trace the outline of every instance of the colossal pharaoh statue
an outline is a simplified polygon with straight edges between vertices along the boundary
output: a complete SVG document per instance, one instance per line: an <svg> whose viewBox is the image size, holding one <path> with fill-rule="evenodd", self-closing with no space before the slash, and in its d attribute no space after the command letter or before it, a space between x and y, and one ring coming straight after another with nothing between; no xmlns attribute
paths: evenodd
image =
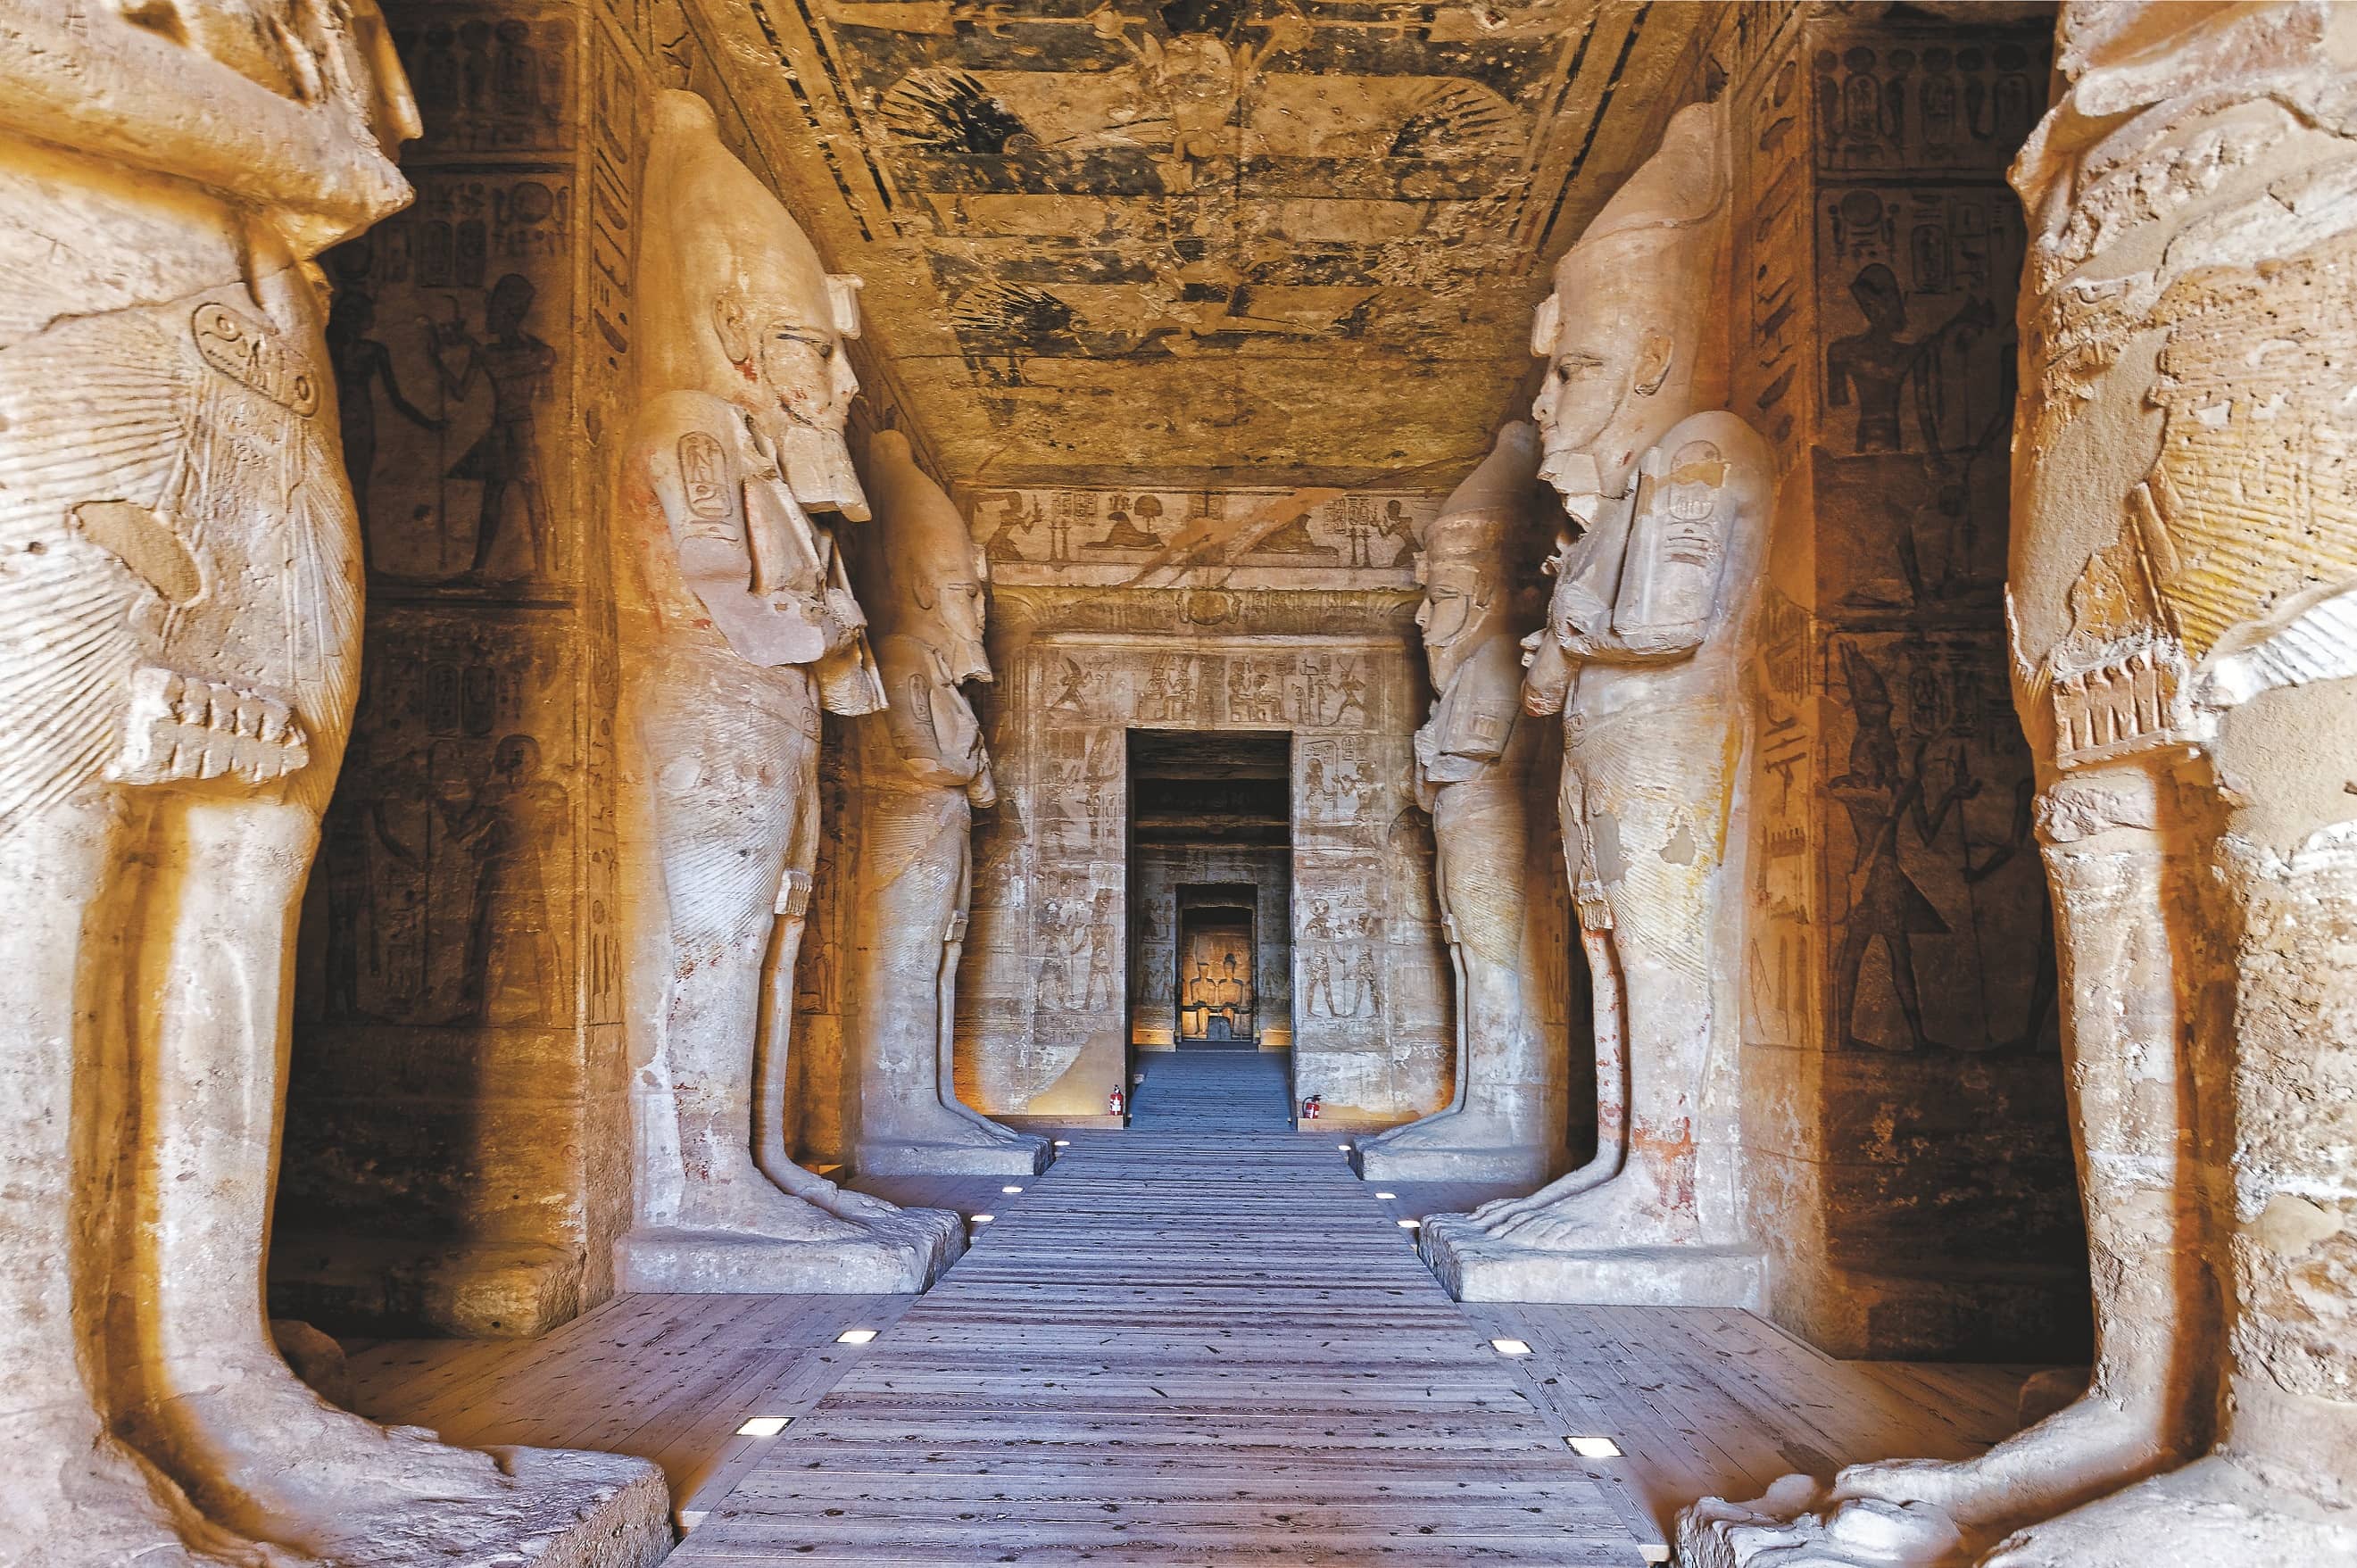
<svg viewBox="0 0 2357 1568"><path fill-rule="evenodd" d="M2070 87L2016 165L2035 239L2024 285L2009 593L2018 709L2040 767L2037 822L2053 897L2073 1115L2094 1282L2098 1359L2085 1397L1974 1460L1856 1466L1825 1486L1794 1476L1749 1506L1705 1501L1681 1520L1682 1562L1696 1564L1987 1564L1991 1568L2202 1568L2227 1563L2357 1564L2357 10L2322 3L2067 5L2059 57Z"/></svg>
<svg viewBox="0 0 2357 1568"><path fill-rule="evenodd" d="M879 518L874 647L890 705L861 721L861 845L854 960L856 1007L852 1045L858 1065L858 1127L854 1164L864 1174L1031 1174L1046 1167L1048 1140L1001 1126L966 1107L956 1096L952 1036L954 984L970 901L972 810L995 804L996 795L980 725L961 688L965 682L992 679L983 641L986 570L963 519L946 494L917 467L907 437L888 429L870 443L868 474Z"/></svg>
<svg viewBox="0 0 2357 1568"><path fill-rule="evenodd" d="M1516 589L1517 542L1531 523L1540 454L1538 432L1529 424L1505 425L1490 455L1454 491L1423 538L1418 567L1426 595L1417 617L1437 700L1415 740L1419 802L1432 816L1437 848L1436 886L1456 976L1457 1076L1448 1107L1360 1144L1360 1170L1370 1180L1478 1180L1539 1184L1567 1163L1566 1063L1539 1013L1535 976L1545 957L1529 949L1538 931L1527 915L1532 860L1526 802L1536 726L1515 723L1523 675Z"/></svg>
<svg viewBox="0 0 2357 1568"><path fill-rule="evenodd" d="M1770 456L1755 432L1726 411L1724 346L1715 340L1727 238L1728 184L1722 111L1698 104L1674 117L1660 151L1622 187L1556 268L1555 292L1538 311L1533 342L1550 371L1534 408L1545 451L1540 472L1561 493L1569 521L1524 699L1532 713L1563 713L1562 832L1594 989L1598 1061L1598 1155L1587 1165L1530 1197L1428 1221L1420 1235L1433 1267L1461 1298L1758 1305L1760 1252L1744 1236L1738 1185L1734 975L1742 879L1727 859L1748 730L1743 686L1772 493Z"/></svg>
<svg viewBox="0 0 2357 1568"><path fill-rule="evenodd" d="M0 977L0 1563L14 1568L285 1568L315 1561L405 1567L534 1550L547 1565L651 1563L669 1547L662 1482L651 1465L601 1455L454 1450L417 1429L387 1430L330 1406L295 1378L274 1347L262 1294L285 1067L294 919L350 725L360 653L360 539L339 456L317 252L408 199L388 154L418 125L370 0L183 0L172 6L0 3L0 647L8 752L0 768L0 904L10 924Z"/></svg>
<svg viewBox="0 0 2357 1568"><path fill-rule="evenodd" d="M720 144L710 106L693 93L664 91L654 108L636 292L641 393L624 462L616 553L621 562L626 908L634 923L626 971L633 1040L636 1226L616 1247L622 1289L679 1291L903 1292L921 1289L961 1245L962 1222L946 1211L905 1210L841 1189L792 1164L781 1133L794 971L820 830L816 770L822 709L852 715L877 711L885 698L834 542L811 514L823 509L864 521L867 509L842 435L855 381L842 343L856 330L856 280L832 275L778 199Z"/></svg>

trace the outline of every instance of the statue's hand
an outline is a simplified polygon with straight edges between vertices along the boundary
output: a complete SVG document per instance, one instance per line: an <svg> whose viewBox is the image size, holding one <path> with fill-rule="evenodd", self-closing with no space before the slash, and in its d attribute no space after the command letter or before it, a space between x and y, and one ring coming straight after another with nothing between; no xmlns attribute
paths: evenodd
<svg viewBox="0 0 2357 1568"><path fill-rule="evenodd" d="M1521 702L1524 712L1538 717L1561 714L1567 701L1577 666L1556 638L1544 632L1534 635L1538 639L1526 662L1527 666Z"/></svg>

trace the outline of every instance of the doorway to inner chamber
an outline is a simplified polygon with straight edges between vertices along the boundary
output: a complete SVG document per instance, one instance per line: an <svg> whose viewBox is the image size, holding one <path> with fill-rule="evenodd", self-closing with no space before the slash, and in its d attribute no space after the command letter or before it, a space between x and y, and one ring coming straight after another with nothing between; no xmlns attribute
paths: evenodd
<svg viewBox="0 0 2357 1568"><path fill-rule="evenodd" d="M1278 1068L1293 1043L1291 952L1291 736L1288 733L1132 730L1129 734L1130 1044L1149 1083L1158 1053L1255 1053L1278 1058L1263 1064L1264 1070Z"/></svg>

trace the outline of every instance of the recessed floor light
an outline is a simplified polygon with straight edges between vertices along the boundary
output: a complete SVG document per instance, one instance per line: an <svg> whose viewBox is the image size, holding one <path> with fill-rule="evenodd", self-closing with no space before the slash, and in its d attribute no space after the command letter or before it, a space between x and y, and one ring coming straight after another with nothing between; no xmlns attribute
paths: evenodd
<svg viewBox="0 0 2357 1568"><path fill-rule="evenodd" d="M977 1224L986 1224L994 1221L995 1216L989 1213L978 1213L970 1216L970 1222Z"/></svg>
<svg viewBox="0 0 2357 1568"><path fill-rule="evenodd" d="M1380 1200L1390 1200L1397 1198L1395 1193L1385 1191L1378 1191L1374 1196Z"/></svg>
<svg viewBox="0 0 2357 1568"><path fill-rule="evenodd" d="M757 1416L748 1419L737 1429L737 1434L750 1437L766 1438L777 1436L789 1423L791 1418L773 1416Z"/></svg>
<svg viewBox="0 0 2357 1568"><path fill-rule="evenodd" d="M1398 1227L1410 1230L1420 1229L1420 1220L1414 1219L1401 1219L1396 1221Z"/></svg>
<svg viewBox="0 0 2357 1568"><path fill-rule="evenodd" d="M1068 1140L1059 1139L1054 1141L1053 1146L1058 1147L1068 1147L1071 1146L1071 1141Z"/></svg>
<svg viewBox="0 0 2357 1568"><path fill-rule="evenodd" d="M1573 1450L1583 1457L1597 1458L1622 1457L1623 1452L1611 1438L1598 1436L1567 1436L1565 1441Z"/></svg>
<svg viewBox="0 0 2357 1568"><path fill-rule="evenodd" d="M1492 1348L1501 1355L1512 1357L1521 1357L1532 1354L1532 1348L1525 1341L1511 1338L1492 1338L1490 1342Z"/></svg>
<svg viewBox="0 0 2357 1568"><path fill-rule="evenodd" d="M872 1328L855 1328L845 1331L837 1337L837 1342L851 1345L864 1345L871 1342L877 1337L878 1331Z"/></svg>
<svg viewBox="0 0 2357 1568"><path fill-rule="evenodd" d="M1007 1185L1002 1187L1002 1193L1010 1195L1018 1194L1024 1191L1024 1187L1018 1185Z"/></svg>
<svg viewBox="0 0 2357 1568"><path fill-rule="evenodd" d="M1338 1150L1347 1153L1351 1151L1351 1145L1346 1143L1337 1144Z"/></svg>

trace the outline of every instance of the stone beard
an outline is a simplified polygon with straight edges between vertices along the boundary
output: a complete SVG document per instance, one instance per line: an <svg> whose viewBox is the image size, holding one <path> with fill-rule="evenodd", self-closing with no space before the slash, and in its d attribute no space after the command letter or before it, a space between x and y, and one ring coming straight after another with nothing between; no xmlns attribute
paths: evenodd
<svg viewBox="0 0 2357 1568"><path fill-rule="evenodd" d="M262 1294L286 1045L291 932L350 721L360 659L361 564L313 255L408 199L388 156L418 124L374 6L261 3L178 5L171 36L102 7L0 6L0 700L12 746L0 772L0 893L12 922L0 1022L9 1115L0 1176L0 1554L30 1541L54 1568L284 1563L320 1557L395 1566L505 1553L534 1539L563 1562L587 1530L613 1564L651 1563L670 1543L661 1476L636 1460L514 1450L506 1464L336 1410L295 1378L273 1345Z"/></svg>
<svg viewBox="0 0 2357 1568"><path fill-rule="evenodd" d="M1567 1162L1566 1067L1539 1013L1536 966L1547 958L1530 950L1528 879L1533 874L1527 800L1535 725L1516 723L1522 679L1520 629L1514 612L1514 538L1527 526L1539 456L1537 432L1525 423L1503 428L1491 455L1454 493L1426 533L1419 566L1426 595L1418 614L1437 699L1415 739L1418 802L1431 814L1436 843L1436 889L1457 972L1457 1084L1445 1110L1362 1143L1359 1168L1371 1180L1442 1179L1543 1182Z"/></svg>
<svg viewBox="0 0 2357 1568"><path fill-rule="evenodd" d="M1569 517L1545 629L1535 641L1525 703L1535 714L1563 713L1565 757L1559 804L1565 851L1596 995L1599 1150L1595 1161L1532 1196L1426 1224L1422 1243L1436 1267L1464 1298L1759 1305L1760 1255L1741 1230L1738 1129L1732 1090L1738 1029L1732 984L1742 906L1741 876L1728 863L1727 831L1749 735L1745 675L1763 571L1773 471L1764 443L1740 418L1723 411L1724 355L1702 328L1723 278L1727 182L1723 112L1705 104L1680 112L1657 154L1613 199L1556 269L1556 292L1539 311L1532 344L1552 371L1534 410L1545 450L1540 472L1562 492Z"/></svg>
<svg viewBox="0 0 2357 1568"><path fill-rule="evenodd" d="M1753 1504L1705 1500L1680 1520L1680 1560L1708 1568L1784 1562L2036 1568L2190 1568L2219 1563L2357 1563L2357 1310L2350 1286L2348 1217L2357 1207L2348 1087L2357 1065L2357 813L2345 792L2357 732L2357 500L2344 456L2357 430L2346 392L2357 349L2355 16L2334 5L2071 5L2062 16L2061 61L2072 84L2015 165L2036 237L2025 282L2009 611L2018 710L2040 762L2036 819L2054 907L2073 1127L2093 1266L2098 1354L2087 1395L1974 1460L1853 1466L1830 1482L1792 1476Z"/></svg>
<svg viewBox="0 0 2357 1568"><path fill-rule="evenodd" d="M860 854L855 955L861 1086L856 1163L862 1174L1033 1174L1046 1166L1049 1141L998 1125L963 1104L955 1090L952 1026L955 981L971 898L973 811L997 800L981 730L963 682L992 679L982 640L986 570L963 517L938 486L917 467L904 435L886 430L870 444L870 483L877 494L883 585L876 649L889 706L860 721Z"/></svg>
<svg viewBox="0 0 2357 1568"><path fill-rule="evenodd" d="M856 281L828 276L791 217L719 142L708 104L676 91L659 96L646 187L654 201L637 284L644 396L626 452L618 531L628 564L621 596L627 794L625 867L638 924L625 968L637 1026L638 1226L616 1245L622 1289L906 1291L923 1288L963 1235L955 1215L893 1207L839 1188L793 1164L782 1133L794 972L817 851L819 712L873 713L884 699L842 560L811 510L823 505L857 521L867 513L841 435L854 391L842 343L856 328Z"/></svg>

